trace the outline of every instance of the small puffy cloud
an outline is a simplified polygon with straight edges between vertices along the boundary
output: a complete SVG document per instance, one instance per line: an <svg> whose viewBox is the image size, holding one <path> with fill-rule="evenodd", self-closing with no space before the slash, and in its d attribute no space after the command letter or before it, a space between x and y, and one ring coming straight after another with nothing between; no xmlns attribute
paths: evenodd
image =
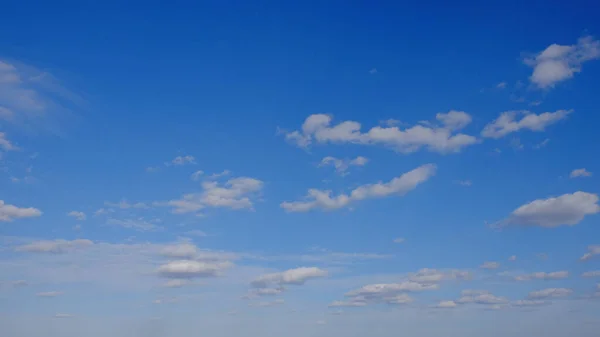
<svg viewBox="0 0 600 337"><path fill-rule="evenodd" d="M480 267L480 268L485 269L495 269L499 268L500 264L497 262L485 261Z"/></svg>
<svg viewBox="0 0 600 337"><path fill-rule="evenodd" d="M575 169L571 172L569 176L570 178L587 177L591 177L592 175L592 173L588 171L584 168L580 168L582 169Z"/></svg>
<svg viewBox="0 0 600 337"><path fill-rule="evenodd" d="M318 167L333 166L335 169L337 174L344 176L348 174L347 171L351 166L363 166L367 164L369 160L365 157L359 156L353 159L339 159L331 156L327 156L322 159Z"/></svg>
<svg viewBox="0 0 600 337"><path fill-rule="evenodd" d="M449 309L457 307L457 306L456 302L452 301L441 301L436 305L435 306L436 308L445 309Z"/></svg>
<svg viewBox="0 0 600 337"><path fill-rule="evenodd" d="M22 208L13 205L7 204L2 200L0 200L0 222L9 222L15 219L35 217L41 216L42 212L38 209L31 207Z"/></svg>
<svg viewBox="0 0 600 337"><path fill-rule="evenodd" d="M515 261L517 260L517 256L515 255L511 255L513 256L510 256L508 260L511 261Z"/></svg>
<svg viewBox="0 0 600 337"><path fill-rule="evenodd" d="M571 289L563 288L548 288L542 290L530 292L528 296L529 299L535 299L552 298L565 297L571 295L573 291Z"/></svg>
<svg viewBox="0 0 600 337"><path fill-rule="evenodd" d="M555 272L551 272L549 273L543 272L537 272L529 274L521 275L514 277L515 280L519 281L542 280L553 280L564 279L569 277L569 272L567 271L559 271Z"/></svg>
<svg viewBox="0 0 600 337"><path fill-rule="evenodd" d="M600 255L600 245L592 245L588 246L588 252L583 255L580 259L582 261L586 261L597 255Z"/></svg>
<svg viewBox="0 0 600 337"><path fill-rule="evenodd" d="M405 242L405 238L399 237L397 238L396 238L392 241L395 243L400 244Z"/></svg>
<svg viewBox="0 0 600 337"><path fill-rule="evenodd" d="M261 180L247 177L239 177L230 179L223 184L213 181L205 181L201 183L202 191L199 193L192 193L184 195L181 199L171 200L162 204L172 207L175 214L181 214L195 212L209 207L218 208L228 208L237 210L242 209L253 209L254 200L262 189L264 184Z"/></svg>
<svg viewBox="0 0 600 337"><path fill-rule="evenodd" d="M252 282L252 286L260 288L267 288L270 284L287 285L289 284L294 285L302 285L308 280L327 276L327 271L316 267L301 267L299 268L291 269L281 272L266 274L260 276Z"/></svg>
<svg viewBox="0 0 600 337"><path fill-rule="evenodd" d="M494 295L487 291L483 290L463 290L462 295L456 302L462 304L471 304L469 303L478 304L486 304L484 305L492 304L490 305L499 304L504 304L509 302L509 300L503 297L499 297Z"/></svg>
<svg viewBox="0 0 600 337"><path fill-rule="evenodd" d="M558 197L553 197L545 199L538 199L521 206L512 212L510 216L496 225L497 226L513 225L534 226L538 226L548 228L552 228L560 226L574 226L583 220L586 215L591 215L600 212L599 197L595 194L580 191L570 194L565 194Z"/></svg>
<svg viewBox="0 0 600 337"><path fill-rule="evenodd" d="M367 145L382 145L392 148L401 153L412 153L424 148L433 152L445 153L460 152L463 148L478 142L476 137L456 132L471 123L471 116L464 112L451 110L447 113L437 113L436 118L437 123L419 124L402 130L397 126L376 126L365 132L361 132L361 124L354 121L344 121L332 126L332 116L321 114L315 114L308 117L303 124L301 130L289 132L284 132L286 140L305 149L313 143L333 143L340 144L347 143Z"/></svg>
<svg viewBox="0 0 600 337"><path fill-rule="evenodd" d="M384 197L392 195L403 195L414 189L420 184L426 181L434 175L436 170L436 166L432 164L426 164L393 179L385 183L381 182L374 184L369 184L360 186L351 191L349 195L343 193L333 197L330 190L309 189L307 196L305 201L283 202L280 206L289 212L306 212L315 209L331 210L345 207L353 202L367 199Z"/></svg>
<svg viewBox="0 0 600 337"><path fill-rule="evenodd" d="M582 277L600 277L600 270L595 270L597 271L592 271L584 272L582 275Z"/></svg>
<svg viewBox="0 0 600 337"><path fill-rule="evenodd" d="M581 71L583 63L600 58L600 41L594 39L590 36L586 36L578 39L577 43L573 45L565 45L553 44L537 54L527 58L523 62L533 68L533 72L529 79L533 84L542 89L552 88L558 83L574 77L575 74Z"/></svg>
<svg viewBox="0 0 600 337"><path fill-rule="evenodd" d="M185 279L201 277L215 277L220 275L225 270L231 267L233 263L226 261L213 263L189 260L177 260L175 261L171 261L163 265L158 268L158 274L164 277L180 279Z"/></svg>
<svg viewBox="0 0 600 337"><path fill-rule="evenodd" d="M68 213L67 214L67 215L81 221L86 220L86 215L84 212L76 211L72 211Z"/></svg>
<svg viewBox="0 0 600 337"><path fill-rule="evenodd" d="M510 111L504 112L495 120L485 126L481 133L482 137L499 139L509 134L523 130L528 130L536 132L543 132L548 126L566 118L573 110L558 110L554 112L545 112L540 114L536 114L529 111ZM521 119L517 120L518 117L522 117Z"/></svg>
<svg viewBox="0 0 600 337"><path fill-rule="evenodd" d="M69 240L58 239L56 240L47 240L35 241L28 244L22 245L17 247L16 251L20 252L43 253L50 253L55 254L66 253L74 251L88 247L94 244L91 240L85 239L77 239L69 241Z"/></svg>
<svg viewBox="0 0 600 337"><path fill-rule="evenodd" d="M194 157L190 155L185 155L187 156L178 156L173 159L170 164L179 166L187 164L195 164L195 159Z"/></svg>
<svg viewBox="0 0 600 337"><path fill-rule="evenodd" d="M62 292L56 291L51 291L47 292L41 292L36 294L37 297L55 297L63 294Z"/></svg>
<svg viewBox="0 0 600 337"><path fill-rule="evenodd" d="M14 145L11 141L7 139L6 135L4 132L0 132L0 148L4 150L5 151L15 151L19 149L16 145Z"/></svg>

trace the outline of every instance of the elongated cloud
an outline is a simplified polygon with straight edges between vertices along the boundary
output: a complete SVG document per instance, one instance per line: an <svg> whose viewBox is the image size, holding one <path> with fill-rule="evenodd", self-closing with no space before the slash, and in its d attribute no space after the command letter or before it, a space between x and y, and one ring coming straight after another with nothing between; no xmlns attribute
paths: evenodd
<svg viewBox="0 0 600 337"><path fill-rule="evenodd" d="M327 271L316 267L299 267L301 268L290 269L285 271L263 275L252 281L252 286L260 288L267 287L272 284L281 285L302 285L308 280L327 276Z"/></svg>
<svg viewBox="0 0 600 337"><path fill-rule="evenodd" d="M509 134L523 130L538 132L544 131L547 127L564 119L574 111L570 110L558 110L554 112L545 112L540 114L536 114L529 111L510 111L504 112L494 121L486 125L481 133L483 137L496 139L501 138Z"/></svg>
<svg viewBox="0 0 600 337"><path fill-rule="evenodd" d="M309 116L303 124L301 130L285 132L285 139L299 147L306 148L314 143L348 143L366 145L384 145L403 153L412 153L424 148L432 152L444 153L459 152L465 147L477 143L477 138L472 136L456 132L467 126L472 120L471 116L465 112L452 110L447 113L437 113L436 118L436 123L424 123L404 129L394 126L385 127L377 126L365 132L361 132L361 124L354 121L344 121L332 126L332 117L324 114L314 114Z"/></svg>
<svg viewBox="0 0 600 337"><path fill-rule="evenodd" d="M432 164L427 164L399 176L386 183L381 183L362 185L351 191L350 195L344 194L332 196L332 192L328 190L309 189L308 193L306 197L306 201L284 202L279 205L289 212L305 212L314 209L330 210L342 208L353 202L367 199L384 197L392 195L403 195L414 189L420 184L426 181L436 173L436 166Z"/></svg>
<svg viewBox="0 0 600 337"><path fill-rule="evenodd" d="M41 216L42 212L38 209L31 207L27 207L23 208L5 203L3 200L0 200L0 221L8 222L17 219L24 218L37 217Z"/></svg>

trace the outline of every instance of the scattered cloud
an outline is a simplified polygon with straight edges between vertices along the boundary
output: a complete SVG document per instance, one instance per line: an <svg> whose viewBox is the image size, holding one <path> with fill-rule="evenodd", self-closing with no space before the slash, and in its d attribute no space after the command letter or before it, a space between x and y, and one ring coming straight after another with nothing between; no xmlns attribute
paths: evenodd
<svg viewBox="0 0 600 337"><path fill-rule="evenodd" d="M72 314L62 313L59 313L55 314L54 318L70 318L74 316Z"/></svg>
<svg viewBox="0 0 600 337"><path fill-rule="evenodd" d="M551 272L549 273L543 272L537 272L529 274L521 275L515 277L514 279L518 281L542 280L553 280L564 279L569 277L569 272L567 271L559 271L555 272Z"/></svg>
<svg viewBox="0 0 600 337"><path fill-rule="evenodd" d="M5 151L15 151L20 149L10 141L7 138L5 133L4 132L0 132L0 148L4 150Z"/></svg>
<svg viewBox="0 0 600 337"><path fill-rule="evenodd" d="M188 279L171 279L164 283L163 286L169 288L179 288L192 284L192 282Z"/></svg>
<svg viewBox="0 0 600 337"><path fill-rule="evenodd" d="M405 242L405 238L399 237L397 239L396 237L393 241L393 242L398 244L403 243Z"/></svg>
<svg viewBox="0 0 600 337"><path fill-rule="evenodd" d="M37 217L41 216L42 212L38 209L31 207L22 208L13 205L7 204L2 200L0 200L0 222L9 222L15 219L28 218L33 217Z"/></svg>
<svg viewBox="0 0 600 337"><path fill-rule="evenodd" d="M369 70L369 73L372 74L376 74L378 72L376 68L371 68L373 69Z"/></svg>
<svg viewBox="0 0 600 337"><path fill-rule="evenodd" d="M171 200L165 203L160 203L160 205L172 207L172 212L176 214L180 214L196 212L209 207L215 208L246 209L253 210L254 200L262 189L264 184L261 180L247 177L240 177L230 179L222 184L215 181L205 181L201 183L202 191L199 193L192 193L184 195L181 199Z"/></svg>
<svg viewBox="0 0 600 337"><path fill-rule="evenodd" d="M162 227L156 224L152 221L145 220L142 216L139 218L123 219L111 218L107 219L106 224L109 225L114 225L142 232L153 231L158 231L163 229Z"/></svg>
<svg viewBox="0 0 600 337"><path fill-rule="evenodd" d="M495 304L505 304L509 302L509 300L503 297L499 297L492 294L488 291L484 290L465 290L461 292L462 296L455 302L462 304L471 304L469 303L491 305Z"/></svg>
<svg viewBox="0 0 600 337"><path fill-rule="evenodd" d="M494 225L500 227L508 225L538 226L548 228L552 228L560 226L574 226L583 220L586 215L591 215L600 212L600 207L598 204L599 197L595 194L589 193L579 191L571 194L565 194L558 197L553 197L545 199L538 199L521 206L512 212L508 218Z"/></svg>
<svg viewBox="0 0 600 337"><path fill-rule="evenodd" d="M117 203L109 202L104 202L105 206L121 209L145 209L149 208L149 206L143 202L131 203L126 200L123 199Z"/></svg>
<svg viewBox="0 0 600 337"><path fill-rule="evenodd" d="M452 301L441 301L436 305L435 306L436 308L445 309L449 309L457 307L457 306L456 302Z"/></svg>
<svg viewBox="0 0 600 337"><path fill-rule="evenodd" d="M41 253L48 253L57 254L70 252L76 250L85 248L94 244L91 240L85 239L77 239L69 241L69 240L58 239L56 240L44 240L36 241L23 245L17 247L16 251L20 252Z"/></svg>
<svg viewBox="0 0 600 337"><path fill-rule="evenodd" d="M495 269L499 268L500 264L497 262L492 262L486 261L488 262L484 262L480 267L480 268L485 269Z"/></svg>
<svg viewBox="0 0 600 337"><path fill-rule="evenodd" d="M72 211L68 213L67 214L67 215L76 219L77 220L81 221L86 220L86 216L84 212L76 211Z"/></svg>
<svg viewBox="0 0 600 337"><path fill-rule="evenodd" d="M187 156L178 156L173 159L170 163L166 163L167 167L169 165L174 165L179 166L189 164L196 164L195 159L194 157L190 155L185 155Z"/></svg>
<svg viewBox="0 0 600 337"><path fill-rule="evenodd" d="M254 303L250 303L249 306L262 307L270 307L275 306L282 305L286 302L285 301L284 299L275 299L277 300L269 301Z"/></svg>
<svg viewBox="0 0 600 337"><path fill-rule="evenodd" d="M420 184L426 181L435 174L436 168L434 164L427 164L399 176L386 183L369 184L360 186L351 191L349 195L343 194L332 197L330 190L309 189L308 193L306 197L307 201L283 202L280 206L289 212L306 212L315 209L331 210L345 207L353 202L368 199L385 197L391 195L403 195L414 189Z"/></svg>
<svg viewBox="0 0 600 337"><path fill-rule="evenodd" d="M348 174L347 170L352 166L363 166L367 164L369 160L365 157L359 156L353 159L340 159L329 156L323 158L318 167L333 166L335 169L337 174L344 176Z"/></svg>
<svg viewBox="0 0 600 337"><path fill-rule="evenodd" d="M262 275L253 281L251 282L252 286L259 288L264 288L269 287L269 285L303 285L307 280L324 277L328 275L327 271L316 267L301 267L299 268L291 269L281 272L273 273Z"/></svg>
<svg viewBox="0 0 600 337"><path fill-rule="evenodd" d="M197 181L200 180L201 176L204 175L204 171L200 170L198 170L193 173L192 172L191 178L193 181Z"/></svg>
<svg viewBox="0 0 600 337"><path fill-rule="evenodd" d="M565 297L571 295L573 291L571 289L563 288L548 288L542 290L530 292L528 296L529 299L535 299L552 298Z"/></svg>
<svg viewBox="0 0 600 337"><path fill-rule="evenodd" d="M164 277L179 279L185 279L201 277L213 277L220 276L224 270L232 267L232 263L228 261L212 263L199 261L187 260L178 260L174 261L171 261L163 265L158 268L158 274Z"/></svg>
<svg viewBox="0 0 600 337"><path fill-rule="evenodd" d="M501 113L500 117L485 126L481 133L481 137L499 139L509 134L523 130L528 130L536 132L542 132L549 126L557 122L566 118L573 110L558 110L554 112L545 112L540 114L536 114L526 110L520 111L509 111ZM523 117L519 120L516 118L521 116Z"/></svg>
<svg viewBox="0 0 600 337"><path fill-rule="evenodd" d="M433 123L426 125L419 124L402 130L397 126L384 127L380 126L373 127L365 133L361 132L361 124L354 121L347 121L331 126L332 117L324 114L315 114L308 117L303 124L301 130L290 132L282 131L285 135L286 140L302 148L306 148L315 143L347 143L367 145L382 145L390 147L401 153L412 153L424 148L433 152L445 153L460 152L463 148L478 142L476 137L456 132L467 126L471 121L471 116L465 112L452 110L447 113L437 113L436 118L437 124Z"/></svg>
<svg viewBox="0 0 600 337"><path fill-rule="evenodd" d="M582 277L600 277L600 270L595 270L597 271L592 271L584 272L582 275Z"/></svg>
<svg viewBox="0 0 600 337"><path fill-rule="evenodd" d="M63 294L62 292L56 291L51 291L47 292L41 292L36 294L37 297L55 297Z"/></svg>
<svg viewBox="0 0 600 337"><path fill-rule="evenodd" d="M553 88L558 83L574 77L575 74L581 71L583 63L600 58L600 41L594 39L590 36L586 36L578 39L577 43L573 45L566 45L552 44L539 53L524 59L524 63L533 68L533 72L529 79L537 87L543 89Z"/></svg>
<svg viewBox="0 0 600 337"><path fill-rule="evenodd" d="M583 255L580 259L582 261L586 261L597 255L600 255L600 245L592 245L588 246L588 252Z"/></svg>
<svg viewBox="0 0 600 337"><path fill-rule="evenodd" d="M592 173L588 171L584 168L580 168L582 169L575 169L571 172L569 176L570 178L585 177L591 177L592 175Z"/></svg>
<svg viewBox="0 0 600 337"><path fill-rule="evenodd" d="M367 303L364 299L360 298L352 298L351 300L347 301L334 301L327 306L331 307L362 307L367 305Z"/></svg>
<svg viewBox="0 0 600 337"><path fill-rule="evenodd" d="M472 186L472 181L470 180L458 180L454 182L457 184L463 186L468 187Z"/></svg>
<svg viewBox="0 0 600 337"><path fill-rule="evenodd" d="M511 261L515 261L517 260L517 256L515 255L511 255L513 256L510 256L508 260Z"/></svg>
<svg viewBox="0 0 600 337"><path fill-rule="evenodd" d="M541 300L529 300L525 299L527 300L519 300L511 302L511 306L520 307L525 307L540 306L548 304L549 303Z"/></svg>
<svg viewBox="0 0 600 337"><path fill-rule="evenodd" d="M496 88L501 89L505 89L507 87L507 83L505 82L501 82L497 84L496 87Z"/></svg>
<svg viewBox="0 0 600 337"><path fill-rule="evenodd" d="M546 146L550 141L550 140L548 137L541 142L537 144L536 144L532 147L537 150L538 149L540 149Z"/></svg>

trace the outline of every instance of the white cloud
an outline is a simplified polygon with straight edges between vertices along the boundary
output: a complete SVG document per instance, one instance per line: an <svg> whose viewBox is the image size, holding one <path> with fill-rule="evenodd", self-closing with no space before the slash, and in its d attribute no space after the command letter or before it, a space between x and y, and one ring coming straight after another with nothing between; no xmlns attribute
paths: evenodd
<svg viewBox="0 0 600 337"><path fill-rule="evenodd" d="M583 255L580 259L582 261L586 261L597 255L600 255L600 245L592 245L588 246L588 252Z"/></svg>
<svg viewBox="0 0 600 337"><path fill-rule="evenodd" d="M591 177L592 175L592 173L588 171L584 168L580 168L582 169L575 169L569 174L570 178L585 177Z"/></svg>
<svg viewBox="0 0 600 337"><path fill-rule="evenodd" d="M568 296L573 292L571 289L563 288L548 288L542 290L530 292L528 296L529 299L556 298L559 297L564 297Z"/></svg>
<svg viewBox="0 0 600 337"><path fill-rule="evenodd" d="M436 114L437 125L416 125L403 130L396 126L385 127L379 126L374 127L364 133L361 132L361 124L354 121L347 121L331 126L332 117L324 114L315 114L308 117L303 124L300 131L283 132L287 140L302 148L310 146L313 142L320 143L349 143L367 145L384 145L403 153L411 153L424 148L433 152L445 153L460 152L463 148L478 142L476 137L456 132L471 123L471 116L464 112L452 110L447 113L440 113Z"/></svg>
<svg viewBox="0 0 600 337"><path fill-rule="evenodd" d="M175 261L171 261L159 267L158 270L159 275L170 278L183 279L201 277L215 277L220 275L225 270L231 267L232 263L228 261L213 263L189 260L179 260Z"/></svg>
<svg viewBox="0 0 600 337"><path fill-rule="evenodd" d="M517 260L517 256L515 255L511 256L510 256L508 260L511 261L515 261Z"/></svg>
<svg viewBox="0 0 600 337"><path fill-rule="evenodd" d="M63 294L62 292L56 291L50 291L48 292L41 292L36 294L36 296L41 297L55 297Z"/></svg>
<svg viewBox="0 0 600 337"><path fill-rule="evenodd" d="M73 217L77 220L81 221L86 220L86 216L84 212L76 211L72 211L66 214L69 215L67 216Z"/></svg>
<svg viewBox="0 0 600 337"><path fill-rule="evenodd" d="M104 202L105 206L117 208L122 209L145 209L149 208L149 206L143 202L131 203L126 200L122 200L117 203L109 202Z"/></svg>
<svg viewBox="0 0 600 337"><path fill-rule="evenodd" d="M452 301L441 301L434 307L444 309L448 309L457 307L457 306L456 302Z"/></svg>
<svg viewBox="0 0 600 337"><path fill-rule="evenodd" d="M163 286L169 288L180 288L187 285L191 284L191 281L187 279L171 279L164 283Z"/></svg>
<svg viewBox="0 0 600 337"><path fill-rule="evenodd" d="M0 119L5 122L28 131L48 131L55 134L61 134L60 124L71 116L73 110L81 106L84 102L80 97L62 86L56 78L46 71L41 71L30 66L16 62L10 63L0 60Z"/></svg>
<svg viewBox="0 0 600 337"><path fill-rule="evenodd" d="M468 180L458 180L454 182L462 186L466 186L467 187L472 186L472 181Z"/></svg>
<svg viewBox="0 0 600 337"><path fill-rule="evenodd" d="M162 227L157 225L151 221L146 220L141 217L140 218L130 219L121 219L111 218L107 219L106 224L120 226L124 228L132 229L143 232L152 231L158 231L163 229Z"/></svg>
<svg viewBox="0 0 600 337"><path fill-rule="evenodd" d="M91 240L85 239L77 239L70 241L68 240L59 239L55 240L45 240L35 241L28 244L22 245L17 247L15 251L21 252L44 253L52 253L57 254L70 252L79 249L85 248L94 244Z"/></svg>
<svg viewBox="0 0 600 337"><path fill-rule="evenodd" d="M203 190L199 193L193 193L184 195L181 199L172 200L162 204L173 207L173 213L178 214L196 212L208 207L238 209L253 209L254 199L264 186L263 182L257 179L245 177L231 178L223 184L213 181L204 181L201 185Z"/></svg>
<svg viewBox="0 0 600 337"><path fill-rule="evenodd" d="M194 157L190 155L185 155L187 156L179 156L175 157L170 163L167 164L177 165L179 166L187 164L196 164L195 159Z"/></svg>
<svg viewBox="0 0 600 337"><path fill-rule="evenodd" d="M513 225L536 226L551 228L565 225L568 226L574 226L583 220L586 215L591 215L600 212L599 199L596 194L588 193L579 191L571 194L565 194L558 197L553 197L546 199L538 199L521 206L512 212L508 218L496 224L496 226Z"/></svg>
<svg viewBox="0 0 600 337"><path fill-rule="evenodd" d="M303 285L307 280L324 277L328 275L327 271L316 267L301 267L299 268L291 269L281 272L262 275L253 281L252 284L255 287L260 287L264 288L272 284L284 285L288 284L297 285Z"/></svg>
<svg viewBox="0 0 600 337"><path fill-rule="evenodd" d="M34 207L21 208L13 205L7 204L2 200L0 200L0 222L8 222L16 219L33 217L37 217L41 216L42 212Z"/></svg>
<svg viewBox="0 0 600 337"><path fill-rule="evenodd" d="M372 284L366 285L358 289L346 293L346 297L358 297L367 299L382 298L388 298L400 292L414 292L430 290L434 290L439 288L439 284L427 284L411 281L405 281L399 283L377 284Z"/></svg>
<svg viewBox="0 0 600 337"><path fill-rule="evenodd" d="M533 68L533 72L529 79L535 85L540 88L552 88L558 83L574 77L575 74L581 71L582 64L588 61L600 58L600 41L594 39L590 36L580 37L575 45L563 45L553 44L549 46L541 52L531 57L526 58L523 62Z"/></svg>
<svg viewBox="0 0 600 337"><path fill-rule="evenodd" d="M524 111L510 111L504 112L495 120L485 126L481 133L482 137L498 139L511 133L523 130L528 130L536 132L543 132L548 126L566 118L573 110L558 110L554 112L545 112L538 115L526 110ZM521 120L516 120L518 116L522 116Z"/></svg>
<svg viewBox="0 0 600 337"><path fill-rule="evenodd" d="M248 304L250 305L248 306L265 307L269 307L281 305L285 303L285 300L283 299L275 299L277 300L262 302Z"/></svg>
<svg viewBox="0 0 600 337"><path fill-rule="evenodd" d="M273 296L282 294L285 290L285 288L281 287L277 287L279 288L261 288L251 289L247 294L242 297L244 299L254 299L263 296Z"/></svg>
<svg viewBox="0 0 600 337"><path fill-rule="evenodd" d="M545 305L549 303L544 301L538 300L519 300L511 302L511 306L522 307L540 306Z"/></svg>
<svg viewBox="0 0 600 337"><path fill-rule="evenodd" d="M361 299L359 299L353 298L348 301L334 301L327 306L331 307L362 307L367 305L367 302Z"/></svg>
<svg viewBox="0 0 600 337"><path fill-rule="evenodd" d="M204 175L204 171L200 170L198 170L193 173L192 172L191 178L193 181L197 181L200 180L201 176Z"/></svg>
<svg viewBox="0 0 600 337"><path fill-rule="evenodd" d="M351 166L363 166L367 164L369 160L365 157L359 156L353 159L339 159L331 156L327 156L322 159L318 167L333 166L335 169L337 174L344 176L348 174L347 171Z"/></svg>
<svg viewBox="0 0 600 337"><path fill-rule="evenodd" d="M483 290L464 290L462 294L461 298L456 301L457 303L464 304L474 303L475 304L504 304L510 302L505 298L496 296L487 291Z"/></svg>
<svg viewBox="0 0 600 337"><path fill-rule="evenodd" d="M495 269L499 268L500 264L497 262L485 261L480 267L480 268L485 269Z"/></svg>
<svg viewBox="0 0 600 337"><path fill-rule="evenodd" d="M167 246L161 250L161 255L172 258L180 258L191 259L197 256L198 250L196 246L192 244L188 243L180 243L182 244L170 245Z"/></svg>
<svg viewBox="0 0 600 337"><path fill-rule="evenodd" d="M505 82L501 82L497 84L496 87L496 88L501 89L505 89L507 85L507 83Z"/></svg>
<svg viewBox="0 0 600 337"><path fill-rule="evenodd" d="M388 297L384 300L389 304L406 304L411 303L415 300L414 299L408 295L404 293L389 297Z"/></svg>
<svg viewBox="0 0 600 337"><path fill-rule="evenodd" d="M405 242L405 238L399 237L397 238L396 238L392 241L395 243L399 243L397 244L403 243Z"/></svg>
<svg viewBox="0 0 600 337"><path fill-rule="evenodd" d="M600 277L600 270L595 270L597 271L592 271L584 272L582 275L582 277Z"/></svg>
<svg viewBox="0 0 600 337"><path fill-rule="evenodd" d="M471 279L471 273L467 271L463 270L454 269L446 270L440 270L427 268L423 268L415 273L409 273L407 279L413 282L424 283L422 284L437 283L442 281L451 280L467 280Z"/></svg>
<svg viewBox="0 0 600 337"><path fill-rule="evenodd" d="M4 132L0 132L0 148L4 150L5 151L15 151L19 149L19 148L10 141L7 138L5 133Z"/></svg>
<svg viewBox="0 0 600 337"><path fill-rule="evenodd" d="M556 272L552 272L548 273L544 272L537 272L529 274L521 275L515 277L514 279L518 281L542 280L555 280L568 278L570 272L566 271L558 271Z"/></svg>
<svg viewBox="0 0 600 337"><path fill-rule="evenodd" d="M307 201L283 202L280 206L289 212L305 212L314 209L320 209L329 210L342 208L353 202L373 198L379 198L391 195L403 195L414 189L420 184L426 181L435 174L436 166L432 164L426 164L393 179L385 183L380 182L375 184L369 184L360 186L351 191L350 195L342 194L332 197L330 190L309 189L308 193L306 197Z"/></svg>

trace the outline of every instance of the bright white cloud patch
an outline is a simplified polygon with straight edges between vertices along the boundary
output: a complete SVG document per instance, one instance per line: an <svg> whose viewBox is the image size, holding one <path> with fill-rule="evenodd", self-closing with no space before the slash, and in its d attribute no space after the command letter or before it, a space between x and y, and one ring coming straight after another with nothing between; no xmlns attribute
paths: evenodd
<svg viewBox="0 0 600 337"><path fill-rule="evenodd" d="M43 253L52 253L57 254L71 252L76 250L85 248L94 244L91 240L85 239L77 239L69 241L69 240L58 239L56 240L47 240L35 241L28 244L22 245L17 247L16 251L20 252Z"/></svg>
<svg viewBox="0 0 600 337"><path fill-rule="evenodd" d="M554 112L546 112L539 114L535 114L529 111L510 111L504 112L495 120L485 126L481 133L482 137L498 139L512 133L524 130L528 130L536 132L540 132L545 130L549 126L556 123L561 120L565 119L573 110L558 110Z"/></svg>
<svg viewBox="0 0 600 337"><path fill-rule="evenodd" d="M0 200L0 221L8 222L17 219L24 218L37 217L41 216L42 212L35 208L31 207L27 207L23 208L5 203L3 200Z"/></svg>
<svg viewBox="0 0 600 337"><path fill-rule="evenodd" d="M72 211L68 213L67 214L67 215L81 221L86 220L86 216L84 212L76 211Z"/></svg>
<svg viewBox="0 0 600 337"><path fill-rule="evenodd" d="M252 286L260 288L263 288L273 284L282 285L303 285L307 280L324 277L328 275L327 271L316 267L301 267L299 268L291 269L286 271L268 274L263 275L252 281Z"/></svg>
<svg viewBox="0 0 600 337"><path fill-rule="evenodd" d="M571 78L577 73L581 71L583 63L600 58L600 41L594 39L590 36L580 37L575 45L565 45L553 44L549 46L541 52L524 60L525 63L533 68L533 72L529 79L533 84L542 89L554 87L558 83Z"/></svg>
<svg viewBox="0 0 600 337"><path fill-rule="evenodd" d="M566 271L558 271L556 272L552 272L548 273L544 272L537 272L529 274L521 275L515 277L514 279L518 281L542 280L555 280L568 278L570 272Z"/></svg>
<svg viewBox="0 0 600 337"><path fill-rule="evenodd" d="M573 291L571 289L563 288L547 288L549 289L545 289L537 291L530 292L528 296L530 300L531 299L557 298L562 297L566 297L572 294Z"/></svg>
<svg viewBox="0 0 600 337"><path fill-rule="evenodd" d="M211 207L215 208L246 209L253 210L254 200L262 189L264 184L261 180L245 177L231 178L222 185L216 181L205 181L201 183L202 191L199 193L192 193L184 195L181 199L172 200L162 204L173 208L173 213L178 214L197 212L203 209Z"/></svg>
<svg viewBox="0 0 600 337"><path fill-rule="evenodd" d="M588 171L584 168L580 168L582 169L575 169L569 174L570 178L587 177L591 177L592 175L592 173Z"/></svg>
<svg viewBox="0 0 600 337"><path fill-rule="evenodd" d="M306 197L306 201L284 202L279 205L289 212L305 212L314 209L332 210L342 208L353 202L367 199L384 197L392 195L403 195L414 189L420 184L426 181L435 174L436 166L432 164L427 164L408 172L385 183L380 182L375 184L369 184L360 186L351 191L349 195L343 194L332 196L332 191L328 190L309 189L308 193Z"/></svg>
<svg viewBox="0 0 600 337"><path fill-rule="evenodd" d="M331 116L323 114L315 114L307 117L300 131L284 132L286 140L304 149L314 143L347 143L367 145L384 145L403 153L412 153L424 148L433 152L445 153L458 152L465 147L477 143L477 138L472 136L456 132L467 126L471 121L471 116L464 112L451 110L447 113L437 113L436 118L436 123L427 123L427 125L416 125L402 130L397 126L382 127L377 125L366 132L361 132L361 124L354 121L346 121L333 125Z"/></svg>
<svg viewBox="0 0 600 337"><path fill-rule="evenodd" d="M333 166L335 169L337 174L343 176L348 174L347 170L352 166L363 166L368 163L368 159L364 157L360 156L353 159L339 159L331 156L327 156L322 159L318 167Z"/></svg>
<svg viewBox="0 0 600 337"><path fill-rule="evenodd" d="M159 275L166 277L180 279L203 277L215 277L220 275L225 270L233 266L229 261L213 263L189 260L178 260L176 261L172 261L160 266L158 270Z"/></svg>
<svg viewBox="0 0 600 337"><path fill-rule="evenodd" d="M485 269L495 269L499 268L500 264L498 262L486 261L488 262L484 262L480 267L480 268Z"/></svg>
<svg viewBox="0 0 600 337"><path fill-rule="evenodd" d="M600 255L600 245L592 245L588 246L588 252L583 255L580 259L582 261L586 261L597 255Z"/></svg>
<svg viewBox="0 0 600 337"><path fill-rule="evenodd" d="M497 224L498 226L511 225L537 226L551 228L561 226L574 226L583 220L585 216L595 214L600 212L599 199L596 194L579 191L571 194L565 194L558 197L554 197L546 199L538 199L519 207L506 219Z"/></svg>

